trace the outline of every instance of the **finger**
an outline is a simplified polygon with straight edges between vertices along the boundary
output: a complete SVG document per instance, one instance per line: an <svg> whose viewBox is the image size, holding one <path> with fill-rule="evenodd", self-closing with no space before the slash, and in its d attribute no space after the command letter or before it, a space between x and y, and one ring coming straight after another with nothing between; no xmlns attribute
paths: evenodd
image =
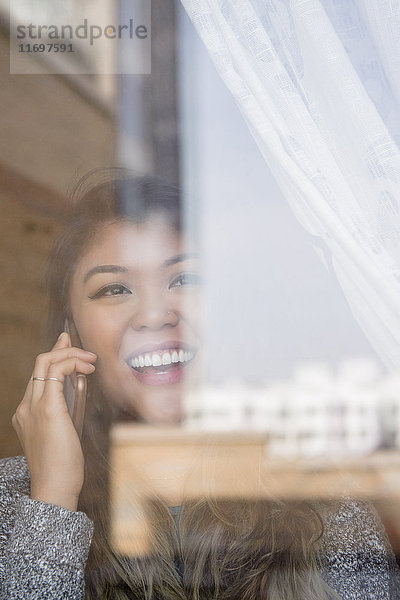
<svg viewBox="0 0 400 600"><path fill-rule="evenodd" d="M57 348L49 352L40 354L36 358L33 377L46 377L49 367L52 363L74 357L84 360L91 361L95 361L97 357L95 354L80 348L72 347L67 346L63 348Z"/></svg>
<svg viewBox="0 0 400 600"><path fill-rule="evenodd" d="M71 357L60 361L56 361L51 363L44 377L40 380L29 381L25 395L12 418L12 425L19 436L20 425L36 406L38 401L47 391L54 399L54 392L57 397L57 393L64 403L65 401L63 395L63 383L66 376L78 371L86 375L93 373L95 369L94 365L87 360L83 360L78 357ZM95 360L96 356L92 355L90 360ZM84 352L82 354L89 354ZM49 380L48 378L54 378Z"/></svg>
<svg viewBox="0 0 400 600"><path fill-rule="evenodd" d="M31 404L33 410L39 403L43 402L43 398L48 397L54 397L58 396L63 398L63 384L66 376L70 375L75 372L79 372L84 374L89 375L95 371L95 367L92 363L73 357L58 362L52 363L49 368L46 377L46 381L42 382L42 386L41 390L35 389L32 395Z"/></svg>
<svg viewBox="0 0 400 600"><path fill-rule="evenodd" d="M95 371L95 367L92 363L82 359L78 357L71 357L64 360L58 361L51 364L48 370L47 378L52 377L60 379L64 381L65 377L75 372L82 373L88 375Z"/></svg>
<svg viewBox="0 0 400 600"><path fill-rule="evenodd" d="M59 336L57 340L52 349L56 349L60 348L69 347L71 346L70 337L67 332L63 331Z"/></svg>
<svg viewBox="0 0 400 600"><path fill-rule="evenodd" d="M50 359L46 360L46 354L42 354L37 357L35 364L34 372L28 383L25 391L25 395L30 393L33 389L33 383L34 381L42 383L37 377L41 378L45 378L49 363ZM71 348L71 342L69 334L66 332L61 332L57 340L52 349L53 351L64 348Z"/></svg>
<svg viewBox="0 0 400 600"><path fill-rule="evenodd" d="M34 373L32 377L32 381L28 385L26 397L29 403L38 398L43 394L45 387L46 379L49 375L50 366L55 363L65 361L69 359L76 359L87 365L98 358L92 353L78 348L66 347L53 350L51 352L38 355L35 362ZM87 373L86 366L83 372ZM30 389L29 385L33 386Z"/></svg>

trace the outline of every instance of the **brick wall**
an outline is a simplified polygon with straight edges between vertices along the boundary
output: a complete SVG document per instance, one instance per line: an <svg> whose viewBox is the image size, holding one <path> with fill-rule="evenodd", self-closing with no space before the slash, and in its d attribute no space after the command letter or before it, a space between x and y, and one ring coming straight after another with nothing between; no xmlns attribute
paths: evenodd
<svg viewBox="0 0 400 600"><path fill-rule="evenodd" d="M59 226L54 215L47 216L32 205L18 201L18 193L4 183L6 176L3 171L0 178L0 208L2 216L0 222L1 253L0 258L0 275L2 291L0 295L0 383L1 405L0 425L1 455L8 455L20 452L19 445L10 423L11 417L24 392L27 380L30 375L35 355L43 348L43 333L46 311L46 302L41 289L41 282L47 255Z"/></svg>
<svg viewBox="0 0 400 600"><path fill-rule="evenodd" d="M8 36L0 30L0 277L2 282L0 298L0 395L0 457L20 453L21 449L11 426L11 417L22 397L36 354L43 349L43 333L46 316L46 301L40 286L48 253L59 227L60 217L65 209L65 194L72 181L90 168L114 164L115 133L112 116L89 99L63 77L49 74L37 75L9 75Z"/></svg>

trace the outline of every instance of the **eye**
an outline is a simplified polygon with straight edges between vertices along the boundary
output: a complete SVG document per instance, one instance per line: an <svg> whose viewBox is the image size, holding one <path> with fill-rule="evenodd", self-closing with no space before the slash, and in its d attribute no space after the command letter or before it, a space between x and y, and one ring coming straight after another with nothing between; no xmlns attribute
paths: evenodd
<svg viewBox="0 0 400 600"><path fill-rule="evenodd" d="M194 273L183 273L175 278L170 284L169 289L179 287L190 285L199 285L201 282L201 278L198 274Z"/></svg>
<svg viewBox="0 0 400 600"><path fill-rule="evenodd" d="M121 296L122 295L131 294L132 292L125 286L121 284L110 284L103 287L93 295L88 297L91 299L97 299L101 297Z"/></svg>

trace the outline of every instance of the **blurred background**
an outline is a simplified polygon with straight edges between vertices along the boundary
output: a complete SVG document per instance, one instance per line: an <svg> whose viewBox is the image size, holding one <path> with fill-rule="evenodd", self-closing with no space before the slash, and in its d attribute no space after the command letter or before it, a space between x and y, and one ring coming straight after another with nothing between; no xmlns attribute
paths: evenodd
<svg viewBox="0 0 400 600"><path fill-rule="evenodd" d="M48 253L59 227L71 185L90 168L119 164L144 172L163 176L184 188L188 221L194 224L204 260L206 286L204 326L207 351L203 388L191 394L187 402L187 426L191 429L265 431L270 435L269 453L284 459L362 457L377 452L395 452L400 446L400 389L397 379L385 370L353 318L333 273L316 253L311 240L295 220L265 164L229 92L225 89L196 33L178 0L151 0L151 75L113 75L113 65L130 60L123 42L113 57L99 49L96 55L98 74L79 74L88 60L83 50L76 53L76 74L63 73L51 58L30 54L25 60L35 62L35 74L9 75L9 2L0 1L0 122L1 278L0 323L2 340L0 362L1 377L0 456L22 453L10 419L22 397L36 354L44 349L46 310L42 279ZM75 1L37 0L29 6L41 16L62 6L78 19L83 9L123 19L129 16L130 4L127 0Z"/></svg>

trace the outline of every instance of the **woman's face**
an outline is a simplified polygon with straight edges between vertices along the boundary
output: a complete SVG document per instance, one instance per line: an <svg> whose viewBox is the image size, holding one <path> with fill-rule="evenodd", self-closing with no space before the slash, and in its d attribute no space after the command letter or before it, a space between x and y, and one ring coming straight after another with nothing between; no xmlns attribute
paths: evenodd
<svg viewBox="0 0 400 600"><path fill-rule="evenodd" d="M145 223L138 225L127 222L112 223L101 229L78 263L71 283L71 303L72 315L84 348L97 353L96 374L107 396L122 409L151 423L171 423L180 421L183 382L189 374L193 374L199 359L199 261L193 253L184 253L179 234L160 217L154 217Z"/></svg>

